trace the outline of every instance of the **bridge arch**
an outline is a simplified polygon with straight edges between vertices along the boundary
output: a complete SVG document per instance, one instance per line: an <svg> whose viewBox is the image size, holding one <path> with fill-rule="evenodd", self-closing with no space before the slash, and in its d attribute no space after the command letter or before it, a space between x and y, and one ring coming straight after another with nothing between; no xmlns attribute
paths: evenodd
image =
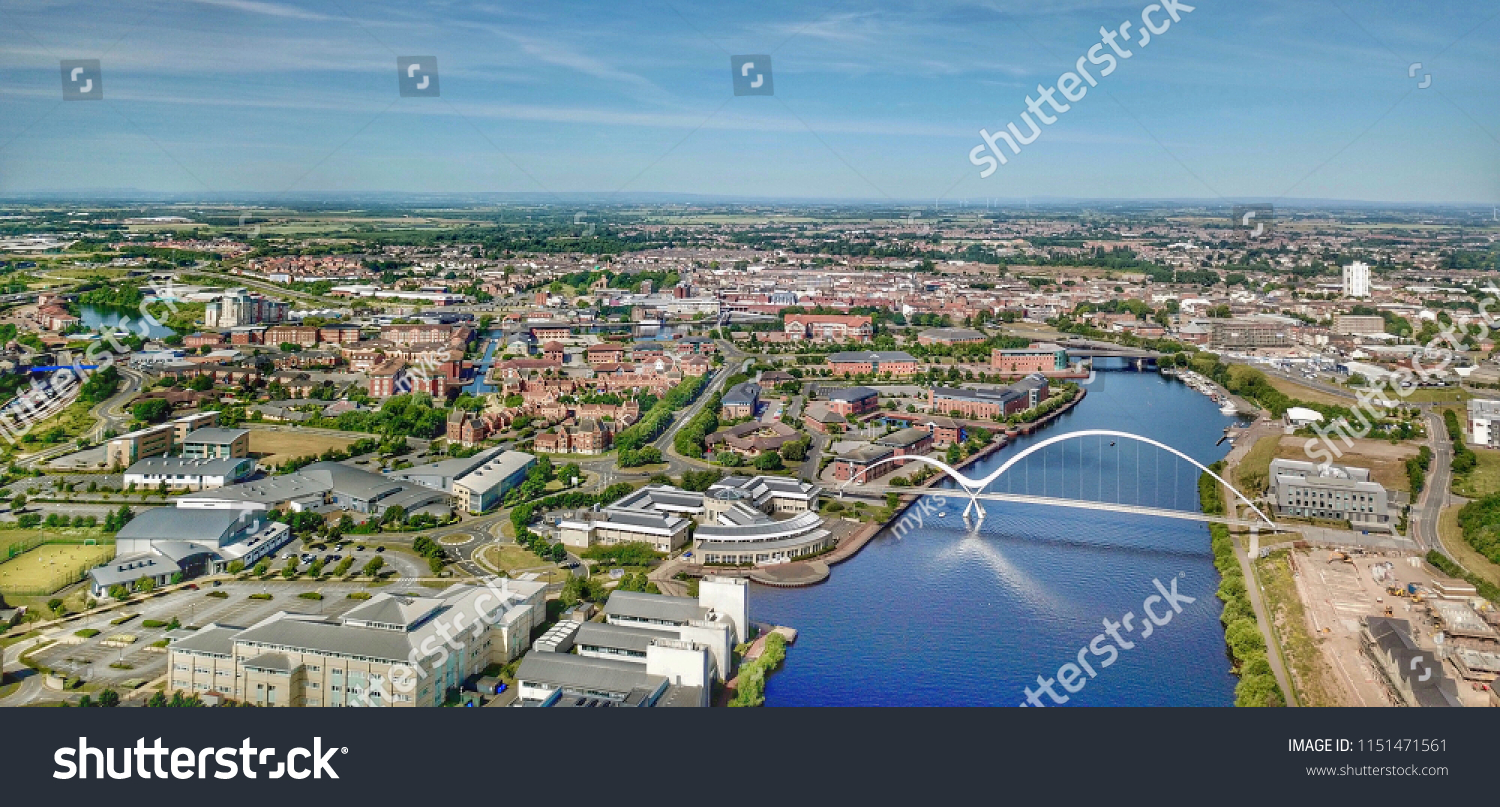
<svg viewBox="0 0 1500 807"><path fill-rule="evenodd" d="M923 462L937 467L959 484L970 497L970 503L964 512L965 517L973 509L978 509L982 518L983 513L974 494L981 492L1022 459L1053 444L1090 436L1109 437L1132 440L1161 449L1189 462L1230 490L1236 498L1250 508L1267 526L1275 528L1275 523L1248 498L1225 479L1192 457L1170 446L1155 440L1130 433L1112 430L1092 429L1071 432L1051 437L1030 446L1010 458L994 471L982 479L973 479L963 474L944 462L924 455L914 455L884 458L865 468L860 475L866 475L871 469L890 462L907 460ZM838 488L840 492L854 479L850 479Z"/></svg>

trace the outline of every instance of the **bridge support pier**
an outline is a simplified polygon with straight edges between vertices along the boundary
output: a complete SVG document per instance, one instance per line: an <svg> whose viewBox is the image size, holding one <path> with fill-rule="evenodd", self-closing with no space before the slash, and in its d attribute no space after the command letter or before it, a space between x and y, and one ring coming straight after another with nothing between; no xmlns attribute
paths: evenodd
<svg viewBox="0 0 1500 807"><path fill-rule="evenodd" d="M976 495L978 491L971 491L965 488L965 492L968 493L970 500L963 513L963 517L967 522L971 511L977 512L976 520L982 522L986 516L986 512L980 503Z"/></svg>

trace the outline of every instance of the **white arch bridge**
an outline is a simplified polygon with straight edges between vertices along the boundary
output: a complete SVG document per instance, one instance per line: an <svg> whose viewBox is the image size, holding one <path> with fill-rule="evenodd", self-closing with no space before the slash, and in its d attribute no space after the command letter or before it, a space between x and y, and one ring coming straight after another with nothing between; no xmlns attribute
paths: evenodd
<svg viewBox="0 0 1500 807"><path fill-rule="evenodd" d="M1096 429L1063 433L1038 442L1015 454L984 478L972 479L940 460L923 455L889 456L865 467L856 478L844 482L834 492L842 499L846 493L881 494L889 493L939 495L952 489L930 489L863 483L861 478L877 467L891 462L918 462L937 467L955 482L969 501L962 514L967 519L972 512L981 520L986 516L981 501L1000 501L1129 513L1247 527L1257 530L1296 531L1276 523L1232 484L1189 455L1159 441L1126 432ZM1202 513L1196 494L1197 475L1191 477L1194 492L1188 509L1145 503L1139 492L1139 482L1152 468L1142 468L1140 445L1150 446L1174 456L1173 498L1181 480L1176 464L1178 459L1213 477L1253 514L1254 518ZM1131 474L1117 450L1113 471L1115 500L1110 502L1104 477L1104 439L1114 449L1121 440L1137 444L1134 456L1136 471L1132 478L1137 490L1135 501L1125 501L1126 488L1122 481ZM1079 441L1077 472L1069 474L1066 448L1059 465L1042 469L1040 494L1031 491L1030 472L1034 462L1022 462L1056 444ZM993 484L1005 478L1013 489L1018 475L1005 476L1018 466L1025 472L1023 492L991 490ZM1088 484L1086 466L1092 464L1098 468L1097 499L1084 498ZM1049 484L1077 488L1079 497L1049 495ZM1163 488L1159 453L1153 458L1152 488ZM1086 438L1098 437L1099 450L1091 456L1086 453Z"/></svg>

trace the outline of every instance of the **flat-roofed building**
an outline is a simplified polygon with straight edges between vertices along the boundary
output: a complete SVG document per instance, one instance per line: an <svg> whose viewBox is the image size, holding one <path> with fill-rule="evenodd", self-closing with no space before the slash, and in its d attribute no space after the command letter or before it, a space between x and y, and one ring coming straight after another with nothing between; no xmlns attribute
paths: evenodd
<svg viewBox="0 0 1500 807"><path fill-rule="evenodd" d="M184 438L181 445L183 457L205 459L218 458L242 458L248 456L249 431L244 429L225 429L216 427L195 429Z"/></svg>
<svg viewBox="0 0 1500 807"><path fill-rule="evenodd" d="M797 541L778 548L800 555L812 551L798 549L818 543L822 538L811 533L822 521L815 516L822 488L796 479L762 476L757 477L726 477L701 493L659 484L647 485L598 510L586 511L560 520L558 526L562 543L576 547L637 541L651 543L657 552L670 552L687 544L695 519L701 552L704 540L733 543L739 535L751 541L761 525L805 513L813 514L816 524L797 529Z"/></svg>
<svg viewBox="0 0 1500 807"><path fill-rule="evenodd" d="M106 452L106 464L112 468L124 469L144 458L165 455L173 449L176 428L173 424L167 423L140 429L112 439L108 444Z"/></svg>
<svg viewBox="0 0 1500 807"><path fill-rule="evenodd" d="M240 482L255 473L256 461L248 457L237 458L198 459L162 456L140 459L124 471L123 483L128 487L154 488L164 485L170 490L202 490L222 487Z"/></svg>
<svg viewBox="0 0 1500 807"><path fill-rule="evenodd" d="M1500 448L1500 401L1471 398L1467 404L1470 440L1470 444L1492 448Z"/></svg>
<svg viewBox="0 0 1500 807"><path fill-rule="evenodd" d="M1375 315L1336 314L1334 318L1333 333L1353 335L1383 334L1385 327L1385 321L1383 317Z"/></svg>
<svg viewBox="0 0 1500 807"><path fill-rule="evenodd" d="M1294 344L1293 325L1287 322L1269 319L1214 319L1209 321L1210 345L1217 348L1252 348L1288 347Z"/></svg>
<svg viewBox="0 0 1500 807"><path fill-rule="evenodd" d="M1069 369L1067 350L1059 345L1048 343L1034 343L1026 348L1006 349L992 349L990 361L991 369L1001 373L1022 375L1040 372L1055 372Z"/></svg>
<svg viewBox="0 0 1500 807"><path fill-rule="evenodd" d="M180 445L184 443L188 435L195 430L217 426L220 412L216 411L207 411L192 414L177 418L170 422L174 427L174 436L175 444Z"/></svg>
<svg viewBox="0 0 1500 807"><path fill-rule="evenodd" d="M1347 520L1354 529L1391 531L1393 527L1388 507L1388 495L1384 487L1372 480L1368 469L1277 458L1272 460L1269 468L1270 484L1268 493L1274 501L1278 513L1296 517Z"/></svg>

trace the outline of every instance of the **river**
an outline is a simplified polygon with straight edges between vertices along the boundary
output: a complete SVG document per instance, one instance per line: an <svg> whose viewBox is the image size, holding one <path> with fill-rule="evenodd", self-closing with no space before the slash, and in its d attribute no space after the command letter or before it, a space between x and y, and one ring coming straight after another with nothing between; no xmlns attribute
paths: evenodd
<svg viewBox="0 0 1500 807"><path fill-rule="evenodd" d="M845 705L1020 705L1041 674L1051 679L1104 629L1102 620L1142 614L1142 601L1176 578L1179 593L1196 598L1148 638L1139 638L1106 669L1090 654L1097 675L1072 695L1055 685L1071 706L1232 705L1234 684L1218 618L1221 609L1206 524L1160 517L986 501L987 517L975 531L959 517L965 503L949 495L944 519L926 517L924 526L896 539L887 529L819 586L792 590L755 585L750 598L753 619L796 627L800 633L783 669L767 679L768 706ZM1208 464L1227 455L1229 444L1214 445L1230 422L1209 399L1177 381L1148 372L1104 371L1097 373L1083 402L1049 426L970 467L968 476L980 478L1028 445L1071 430L1114 429L1153 438ZM1162 451L1124 440L1112 448L1101 438L1081 438L1034 454L995 483L994 490L1041 494L1065 496L1102 499L1185 509L1196 508L1196 469Z"/></svg>

